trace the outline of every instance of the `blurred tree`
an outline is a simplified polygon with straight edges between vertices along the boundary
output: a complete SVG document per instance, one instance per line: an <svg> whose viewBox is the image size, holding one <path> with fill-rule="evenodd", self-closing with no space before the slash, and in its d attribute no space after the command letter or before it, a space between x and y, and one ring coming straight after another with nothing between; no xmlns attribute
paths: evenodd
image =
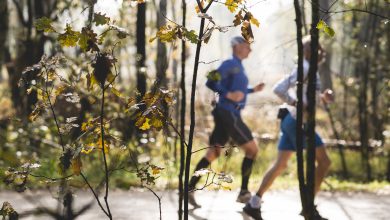
<svg viewBox="0 0 390 220"><path fill-rule="evenodd" d="M3 79L2 78L2 69L4 61L5 55L5 51L7 39L9 25L8 27L8 19L9 15L8 8L8 0L0 0L0 83Z"/></svg>

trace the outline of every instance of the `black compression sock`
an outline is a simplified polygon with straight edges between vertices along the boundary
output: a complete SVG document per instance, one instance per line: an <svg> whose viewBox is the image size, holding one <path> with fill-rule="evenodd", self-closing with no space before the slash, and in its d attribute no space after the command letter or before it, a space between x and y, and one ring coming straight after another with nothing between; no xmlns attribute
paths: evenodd
<svg viewBox="0 0 390 220"><path fill-rule="evenodd" d="M198 163L195 169L195 171L200 170L200 169L208 167L210 164L210 163L204 156ZM189 188L190 190L194 189L196 185L199 181L201 177L202 176L192 176L189 183Z"/></svg>
<svg viewBox="0 0 390 220"><path fill-rule="evenodd" d="M242 180L241 191L244 190L248 190L249 177L250 177L252 169L253 163L254 160L246 157L243 159L241 171L242 173Z"/></svg>

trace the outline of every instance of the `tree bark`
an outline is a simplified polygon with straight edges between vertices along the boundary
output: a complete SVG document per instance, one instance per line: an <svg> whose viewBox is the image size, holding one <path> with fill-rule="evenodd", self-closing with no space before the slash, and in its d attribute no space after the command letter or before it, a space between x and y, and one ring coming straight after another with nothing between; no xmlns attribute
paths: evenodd
<svg viewBox="0 0 390 220"><path fill-rule="evenodd" d="M146 71L145 66L146 54L145 41L146 37L145 33L146 25L146 3L139 3L137 7L138 9L137 13L136 34L136 43L137 53L136 57L137 61L136 63L137 71L137 89L139 93L137 97L137 101L140 101L142 98L146 93Z"/></svg>
<svg viewBox="0 0 390 220"><path fill-rule="evenodd" d="M167 57L167 49L165 44L160 41L157 41L157 53L156 68L157 84L156 82L157 88L161 86L166 87L167 83L166 71L167 69L168 64ZM167 0L160 0L159 6L159 10L157 13L157 29L162 26L166 24L166 21L164 15L166 15L167 11Z"/></svg>
<svg viewBox="0 0 390 220"><path fill-rule="evenodd" d="M188 185L189 181L190 167L192 152L193 139L195 126L195 103L196 85L200 53L202 43L201 38L202 40L205 24L205 18L201 18L200 26L199 31L199 36L196 49L194 65L193 76L191 90L190 116L190 126L188 144L187 149L185 170L184 185L184 220L188 220L188 196L189 190ZM198 5L202 13L206 13L208 9L214 1L210 1L206 7L207 8L202 7L199 0L197 0Z"/></svg>
<svg viewBox="0 0 390 220"><path fill-rule="evenodd" d="M5 62L5 58L6 44L8 32L9 25L8 24L9 19L8 6L8 0L0 0L0 82L3 80L2 75L2 69L3 65Z"/></svg>
<svg viewBox="0 0 390 220"><path fill-rule="evenodd" d="M300 8L298 0L294 0L294 5L296 16L297 37L298 57L298 62L297 93L297 114L296 119L297 121L296 126L297 136L296 140L297 152L296 150L297 158L297 166L299 185L301 201L303 212L305 213L307 209L306 193L305 178L304 171L303 148L303 135L302 131L303 119L303 103L302 99L303 95L303 55L302 32L302 21Z"/></svg>
<svg viewBox="0 0 390 220"><path fill-rule="evenodd" d="M307 142L306 179L307 187L307 219L314 219L314 205L315 171L315 160L316 156L315 147L315 125L316 123L315 118L316 110L315 112L316 102L316 87L318 64L319 30L315 27L319 21L319 0L313 0L311 5L312 5L311 35L311 50L310 65L308 75L308 82L307 97L308 101L307 112L307 128L306 132L308 141Z"/></svg>
<svg viewBox="0 0 390 220"><path fill-rule="evenodd" d="M180 143L180 156L179 179L179 220L182 220L183 212L183 193L184 189L183 186L183 177L185 162L185 136L186 138L185 131L185 127L186 105L186 92L185 79L186 73L185 75L186 63L186 43L183 39L181 42L181 79L180 83L181 93L181 97L180 120L180 136L181 134ZM182 26L186 28L186 11L187 9L186 0L182 0Z"/></svg>

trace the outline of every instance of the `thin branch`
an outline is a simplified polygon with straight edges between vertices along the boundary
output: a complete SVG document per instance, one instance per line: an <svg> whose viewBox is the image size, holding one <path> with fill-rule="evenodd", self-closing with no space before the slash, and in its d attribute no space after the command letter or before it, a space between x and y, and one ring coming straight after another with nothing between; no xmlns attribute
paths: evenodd
<svg viewBox="0 0 390 220"><path fill-rule="evenodd" d="M103 81L101 86L102 88L101 113L100 116L101 124L100 122L101 136L101 140L103 158L104 162L105 172L105 194L104 199L106 206L109 218L112 219L112 214L111 216L110 208L108 202L108 190L109 186L108 171L107 161L105 152L106 148L104 140L104 120L103 122L104 116L104 98L105 91L104 87L104 83Z"/></svg>
<svg viewBox="0 0 390 220"><path fill-rule="evenodd" d="M210 7L212 5L213 1L209 1L208 5L201 11L204 13L206 13Z"/></svg>
<svg viewBox="0 0 390 220"><path fill-rule="evenodd" d="M162 215L161 202L161 197L160 197L150 188L146 186L142 186L152 192L157 199L158 199L159 207L160 220L162 219Z"/></svg>
<svg viewBox="0 0 390 220"><path fill-rule="evenodd" d="M205 183L201 188L196 188L192 190L190 190L190 192L199 191L200 191L204 189L209 186L213 185L214 184L218 184L214 182L214 179L217 174L214 172L213 176L210 183L208 183L209 176L209 172L207 175Z"/></svg>
<svg viewBox="0 0 390 220"><path fill-rule="evenodd" d="M347 9L339 11L329 11L321 9L318 9L322 12L326 14L334 14L350 12L361 12L376 16L384 19L390 20L390 17L385 16L368 10L360 9L352 8L354 9Z"/></svg>
<svg viewBox="0 0 390 220"><path fill-rule="evenodd" d="M215 146L208 146L210 147L205 147L197 150L195 151L190 152L193 154L194 153L201 152L199 151L205 150L211 148L215 148ZM229 145L228 147L226 146L217 146L222 149L227 148L229 148Z"/></svg>
<svg viewBox="0 0 390 220"><path fill-rule="evenodd" d="M219 59L218 59L211 61L207 62L203 61L199 61L199 64L209 64L219 61Z"/></svg>
<svg viewBox="0 0 390 220"><path fill-rule="evenodd" d="M187 148L188 146L188 145L185 141L184 137L182 135L172 123L172 122L167 123L174 129L175 133L179 136L181 140L184 144Z"/></svg>
<svg viewBox="0 0 390 220"><path fill-rule="evenodd" d="M80 174L84 180L85 182L86 183L93 194L98 203L99 206L105 214L109 217L109 213L107 213L107 212L102 205L98 197L98 196L88 181L82 172Z"/></svg>
<svg viewBox="0 0 390 220"><path fill-rule="evenodd" d="M30 176L38 178L43 178L53 181L61 180L65 180L73 176L73 174L63 177L57 178L53 178L42 175L38 175L30 173L29 174Z"/></svg>
<svg viewBox="0 0 390 220"><path fill-rule="evenodd" d="M48 78L49 74L45 66L46 77L45 84L45 91L50 108L52 112L53 118L55 122L57 129L58 134L60 139L60 143L62 147L63 152L65 151L65 147L62 136L59 125L58 120L55 113L54 108L52 104L50 99L50 95L48 91Z"/></svg>

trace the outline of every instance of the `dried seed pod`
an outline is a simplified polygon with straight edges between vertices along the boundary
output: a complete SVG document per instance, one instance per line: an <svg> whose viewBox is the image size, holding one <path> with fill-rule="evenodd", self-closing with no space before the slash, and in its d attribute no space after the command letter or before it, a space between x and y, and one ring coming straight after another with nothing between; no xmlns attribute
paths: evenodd
<svg viewBox="0 0 390 220"><path fill-rule="evenodd" d="M100 84L101 87L103 87L108 75L109 75L111 70L110 70L113 64L113 59L106 53L98 53L96 56L95 63L91 65L94 67L93 74L95 78Z"/></svg>

